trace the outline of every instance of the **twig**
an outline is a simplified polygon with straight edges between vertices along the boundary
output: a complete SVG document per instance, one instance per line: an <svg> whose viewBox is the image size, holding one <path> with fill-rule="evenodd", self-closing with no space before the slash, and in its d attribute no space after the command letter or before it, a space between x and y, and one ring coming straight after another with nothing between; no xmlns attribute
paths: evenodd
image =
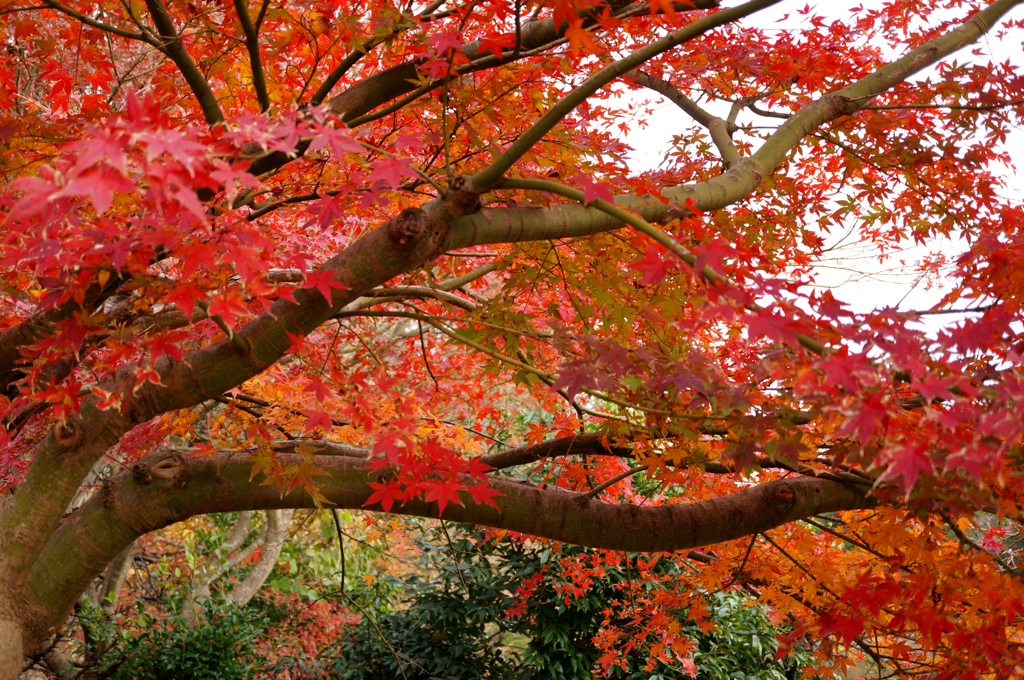
<svg viewBox="0 0 1024 680"><path fill-rule="evenodd" d="M599 485L584 495L587 500L593 499L603 491L619 482L644 470L649 468L645 465L640 465L627 470Z"/></svg>
<svg viewBox="0 0 1024 680"><path fill-rule="evenodd" d="M338 510L335 508L331 509L339 543L340 565L340 584L339 588L341 593L344 594L346 577L346 563L341 526Z"/></svg>
<svg viewBox="0 0 1024 680"><path fill-rule="evenodd" d="M466 582L455 550L448 531L447 528L446 523L443 519L439 521L449 547L453 562L460 581L467 595L467 598L471 598L472 594Z"/></svg>

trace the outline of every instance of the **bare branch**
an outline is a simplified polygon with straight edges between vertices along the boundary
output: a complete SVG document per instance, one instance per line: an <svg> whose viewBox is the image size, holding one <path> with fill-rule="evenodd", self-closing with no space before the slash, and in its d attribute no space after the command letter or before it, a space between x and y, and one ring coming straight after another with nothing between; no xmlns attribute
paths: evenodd
<svg viewBox="0 0 1024 680"><path fill-rule="evenodd" d="M481 457L479 461L494 469L504 469L532 463L546 458L570 455L583 455L597 453L602 453L625 457L633 457L631 448L609 446L605 442L606 436L595 432L573 436L553 439L534 445L514 448Z"/></svg>
<svg viewBox="0 0 1024 680"><path fill-rule="evenodd" d="M1014 100L1010 101L985 105L957 104L917 104L895 105L873 105L864 107L865 110L876 110L937 109L955 111L965 110L968 111L979 111L984 112L1024 106L1024 100Z"/></svg>
<svg viewBox="0 0 1024 680"><path fill-rule="evenodd" d="M680 108L695 121L707 129L727 169L740 160L739 152L732 140L732 136L738 128L734 123L713 115L703 109L669 82L637 70L629 74L637 83L662 95Z"/></svg>
<svg viewBox="0 0 1024 680"><path fill-rule="evenodd" d="M471 312L478 309L478 305L443 290L422 286L396 286L394 287L376 289L369 292L370 301L376 300L378 302L393 298L432 298Z"/></svg>
<svg viewBox="0 0 1024 680"><path fill-rule="evenodd" d="M535 145L569 113L601 88L651 59L680 45L695 39L714 29L732 22L778 3L781 0L751 0L737 7L725 9L703 17L605 67L590 77L547 111L538 121L511 145L491 165L472 177L472 185L481 191L497 185L513 164Z"/></svg>
<svg viewBox="0 0 1024 680"><path fill-rule="evenodd" d="M291 509L268 510L267 517L267 529L260 544L260 554L252 568L242 581L228 593L227 599L239 605L245 606L254 597L273 570L279 557L287 538L288 525L295 511Z"/></svg>

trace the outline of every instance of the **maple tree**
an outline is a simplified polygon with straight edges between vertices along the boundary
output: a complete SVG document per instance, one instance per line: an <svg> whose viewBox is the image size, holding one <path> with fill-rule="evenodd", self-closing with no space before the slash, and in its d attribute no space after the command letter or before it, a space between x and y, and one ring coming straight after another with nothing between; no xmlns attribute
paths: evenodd
<svg viewBox="0 0 1024 680"><path fill-rule="evenodd" d="M669 590L644 598L625 622L602 632L605 673L639 644L656 663L683 663L694 651L674 612L703 621L698 594L745 587L795 628L789 644L811 639L822 664L843 665L850 649L895 675L1021 677L1024 589L1012 545L1023 520L1020 403L1024 396L1020 330L1024 210L1004 194L1009 132L1020 123L1024 81L1012 62L987 57L983 35L1013 36L1017 1L883 2L828 19L796 5L785 29L757 22L770 0L717 9L711 1L487 0L424 3L5 0L0 7L0 167L4 176L0 246L0 418L0 678L17 678L26 657L43 651L85 588L137 537L201 513L326 506L450 519L606 550L656 552L680 563ZM947 294L929 313L969 312L932 333L893 300L864 313L812 285L831 238L848 228L888 259L901 244L948 239L956 245L922 263L920 275L945 278ZM681 110L669 160L655 171L631 172L624 132L644 121L644 91L662 94Z"/></svg>

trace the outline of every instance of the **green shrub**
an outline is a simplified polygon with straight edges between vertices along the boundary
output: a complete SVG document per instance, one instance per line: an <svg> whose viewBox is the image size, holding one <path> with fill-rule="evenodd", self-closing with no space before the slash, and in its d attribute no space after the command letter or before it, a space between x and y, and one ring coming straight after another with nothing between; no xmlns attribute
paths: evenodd
<svg viewBox="0 0 1024 680"><path fill-rule="evenodd" d="M145 614L140 615L141 634L126 637L121 644L103 657L95 670L98 677L109 677L115 680L150 680L162 679L187 680L248 680L261 670L255 662L255 640L264 632L265 620L255 619L246 609L231 605L208 602L206 618L193 628L188 627L180 613L161 619Z"/></svg>
<svg viewBox="0 0 1024 680"><path fill-rule="evenodd" d="M315 671L306 665L304 677L335 680L380 680L386 678L457 680L521 680L548 678L591 680L601 652L592 640L601 631L611 604L623 596L620 587L636 564L637 555L626 559L622 568L611 567L580 596L568 600L558 587L561 577L556 557L586 553L586 549L565 545L553 556L551 548L528 547L514 540L488 541L483 531L473 528L452 529L450 546L447 537L426 535L418 544L422 551L421 567L392 585L397 598L383 605L368 594L364 600L365 618L328 651ZM710 595L707 604L715 630L705 633L678 612L687 636L697 644L693 657L697 667L697 680L786 680L799 677L812 660L810 653L798 651L776 660L778 627L740 591ZM625 659L625 668L610 666L608 677L625 680L694 680L682 670L657 663L650 669L641 647ZM524 579L543 571L518 617L506 616L515 601L514 593ZM671 560L662 560L657 568L678 569Z"/></svg>

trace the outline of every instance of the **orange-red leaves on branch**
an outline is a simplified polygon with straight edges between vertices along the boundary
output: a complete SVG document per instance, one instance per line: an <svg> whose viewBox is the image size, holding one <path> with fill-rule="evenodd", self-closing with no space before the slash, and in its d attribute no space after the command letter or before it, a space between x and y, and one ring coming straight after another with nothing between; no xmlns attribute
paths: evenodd
<svg viewBox="0 0 1024 680"><path fill-rule="evenodd" d="M462 518L600 547L688 549L642 558L605 615L596 673L615 674L629 652L700 675L700 656L680 626L710 626L704 594L742 588L791 632L784 641L840 671L865 654L899 676L1019 678L1024 592L1018 572L1024 501L1024 340L1024 213L1014 192L1024 97L1019 48L1023 23L1012 0L889 0L860 7L773 7L765 0L743 3L595 0L476 0L464 4L338 0L254 4L12 0L0 12L0 489L0 621L38 611L17 626L31 658L64 623L78 593L145 523L118 515L138 502L155 527L188 512L319 504ZM111 482L99 493L91 479L167 449L198 468L211 452L245 461L254 478L209 487L199 474L170 485ZM571 604L625 557L605 549L524 579L515 600L524 604L542 582ZM410 248L388 228L400 214L421 216L437 248ZM79 558L82 535L95 553Z"/></svg>

